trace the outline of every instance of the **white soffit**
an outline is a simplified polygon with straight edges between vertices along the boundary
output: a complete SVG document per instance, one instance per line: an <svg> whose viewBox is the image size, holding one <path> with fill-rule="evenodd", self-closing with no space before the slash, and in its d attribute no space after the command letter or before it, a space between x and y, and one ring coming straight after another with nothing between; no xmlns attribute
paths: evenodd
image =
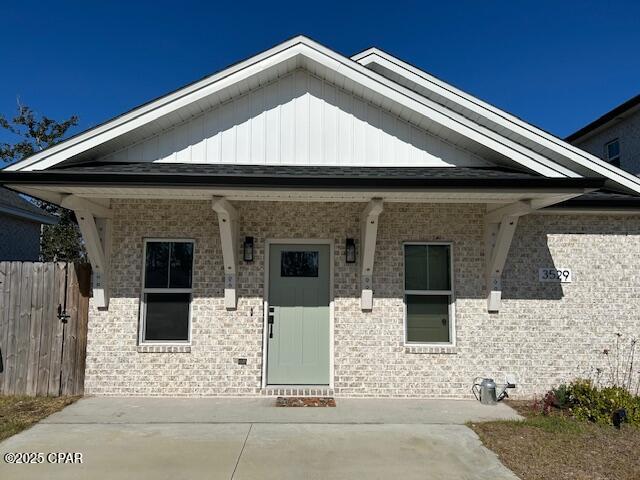
<svg viewBox="0 0 640 480"><path fill-rule="evenodd" d="M390 190L323 190L248 188L197 188L161 187L74 186L10 185L12 189L58 204L64 195L75 195L99 203L104 199L156 199L179 200L209 200L213 197L224 197L231 201L291 201L314 202L367 202L372 198L384 198L384 202L419 203L454 203L477 204L493 203L500 204L515 202L519 200L544 199L553 196L584 193L583 189L552 189L534 190L516 189L482 190L471 188L432 188L427 191L408 191L404 189Z"/></svg>
<svg viewBox="0 0 640 480"><path fill-rule="evenodd" d="M213 105L225 102L278 77L302 65L314 74L332 80L338 87L349 90L416 124L428 123L431 132L444 138L453 137L468 142L463 147L495 152L497 156L509 159L520 166L548 177L579 177L579 174L437 103L379 74L304 37L297 37L222 71L135 109L101 125L69 139L7 168L12 171L45 169L71 158L75 158L109 142L128 144L134 138L147 137L157 130L174 125L178 118L184 121L201 114Z"/></svg>
<svg viewBox="0 0 640 480"><path fill-rule="evenodd" d="M585 176L599 175L610 179L613 183L640 194L640 179L631 174L552 135L449 84L420 69L376 48L370 48L350 58L377 73L425 97L429 98L477 123L486 127L513 141Z"/></svg>

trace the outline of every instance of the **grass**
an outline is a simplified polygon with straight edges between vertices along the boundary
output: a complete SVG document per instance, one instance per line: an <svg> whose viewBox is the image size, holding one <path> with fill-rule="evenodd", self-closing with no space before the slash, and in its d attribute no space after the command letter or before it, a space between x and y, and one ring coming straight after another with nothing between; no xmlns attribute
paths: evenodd
<svg viewBox="0 0 640 480"><path fill-rule="evenodd" d="M75 402L79 397L37 397L15 396L0 396L0 441L18 433L27 428L33 424Z"/></svg>
<svg viewBox="0 0 640 480"><path fill-rule="evenodd" d="M526 418L522 421L500 421L469 424L487 447L496 452L502 462L523 480L588 480L635 480L640 479L640 457L638 447L640 443L640 429L624 425L621 430L606 426L601 426L586 422L578 421L566 415L556 414L546 416L532 409L529 404L510 401L510 405Z"/></svg>

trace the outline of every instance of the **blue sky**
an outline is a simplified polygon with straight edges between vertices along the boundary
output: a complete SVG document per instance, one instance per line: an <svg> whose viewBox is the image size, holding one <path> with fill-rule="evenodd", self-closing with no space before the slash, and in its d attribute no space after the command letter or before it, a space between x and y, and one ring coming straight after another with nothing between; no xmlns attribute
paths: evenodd
<svg viewBox="0 0 640 480"><path fill-rule="evenodd" d="M347 56L371 46L379 47L487 101L557 135L563 137L640 92L640 1L493 1L351 2L346 0L314 2L200 2L188 0L172 1L75 1L43 2L5 0L0 8L0 25L3 39L0 45L0 113L13 114L17 97L36 110L58 119L77 113L81 124L74 132L88 128L133 107L301 33Z"/></svg>

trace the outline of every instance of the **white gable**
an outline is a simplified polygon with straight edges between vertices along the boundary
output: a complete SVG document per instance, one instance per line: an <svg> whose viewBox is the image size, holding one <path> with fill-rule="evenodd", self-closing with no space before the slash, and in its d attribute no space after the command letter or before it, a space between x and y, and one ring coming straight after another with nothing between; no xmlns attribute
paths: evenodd
<svg viewBox="0 0 640 480"><path fill-rule="evenodd" d="M397 166L486 166L491 165L477 155L453 145L346 91L303 70L299 69L274 82L233 99L190 120L137 143L100 158L101 161L251 164Z"/></svg>

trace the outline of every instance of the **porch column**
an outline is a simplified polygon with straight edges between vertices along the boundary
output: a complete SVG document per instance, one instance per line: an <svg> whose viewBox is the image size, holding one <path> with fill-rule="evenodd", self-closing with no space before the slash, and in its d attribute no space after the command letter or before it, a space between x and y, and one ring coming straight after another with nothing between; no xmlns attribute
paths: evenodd
<svg viewBox="0 0 640 480"><path fill-rule="evenodd" d="M237 261L238 217L237 210L232 206L228 200L223 197L213 197L212 207L218 216L221 243L223 256L224 270L224 303L226 309L235 309L237 305L236 284Z"/></svg>
<svg viewBox="0 0 640 480"><path fill-rule="evenodd" d="M502 273L514 234L516 230L519 217L523 216L542 208L567 200L583 193L557 194L541 198L519 201L505 205L490 211L485 216L486 245L487 259L486 273L488 289L488 312L498 312L500 308L502 287L501 282Z"/></svg>
<svg viewBox="0 0 640 480"><path fill-rule="evenodd" d="M92 267L92 281L94 304L100 308L108 308L110 293L110 282L109 267L111 244L111 233L113 212L110 208L74 195L67 195L60 203L61 207L72 209L76 216L90 263Z"/></svg>
<svg viewBox="0 0 640 480"><path fill-rule="evenodd" d="M383 211L383 203L382 199L377 198L370 201L361 216L361 310L372 310L373 295L372 282L377 235L379 214Z"/></svg>
<svg viewBox="0 0 640 480"><path fill-rule="evenodd" d="M514 233L517 226L518 216L502 216L500 223L486 223L488 263L487 267L488 299L488 312L499 312L501 300L501 276Z"/></svg>

